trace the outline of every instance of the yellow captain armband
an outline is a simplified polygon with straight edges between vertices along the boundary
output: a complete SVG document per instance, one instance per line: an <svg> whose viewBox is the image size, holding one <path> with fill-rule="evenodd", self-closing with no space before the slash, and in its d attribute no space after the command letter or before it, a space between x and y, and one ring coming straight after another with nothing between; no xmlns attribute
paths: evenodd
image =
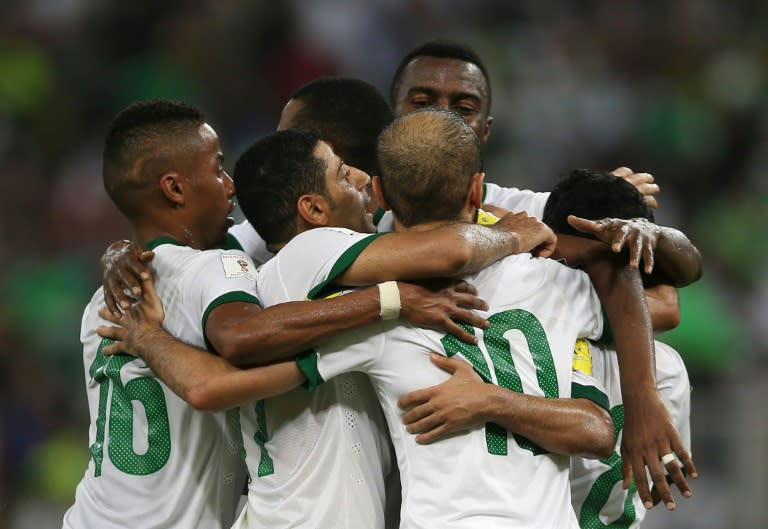
<svg viewBox="0 0 768 529"><path fill-rule="evenodd" d="M573 362L572 366L573 370L591 376L593 372L592 358L588 342L583 339L578 339L575 344L574 349Z"/></svg>
<svg viewBox="0 0 768 529"><path fill-rule="evenodd" d="M487 226L495 224L499 219L499 218L492 214L481 209L477 209L477 215L476 224L483 225Z"/></svg>

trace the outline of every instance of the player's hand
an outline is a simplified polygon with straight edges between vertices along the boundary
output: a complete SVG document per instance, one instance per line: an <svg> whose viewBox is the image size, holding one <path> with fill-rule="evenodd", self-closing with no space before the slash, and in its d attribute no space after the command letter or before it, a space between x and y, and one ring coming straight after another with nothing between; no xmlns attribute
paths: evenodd
<svg viewBox="0 0 768 529"><path fill-rule="evenodd" d="M652 273L655 262L654 254L662 229L657 225L643 218L627 219L608 218L594 221L575 216L570 214L567 219L570 225L581 232L592 234L602 241L611 246L613 252L619 253L626 247L629 252L630 259L629 263L632 268L638 268L641 260L644 264L644 272L648 274Z"/></svg>
<svg viewBox="0 0 768 529"><path fill-rule="evenodd" d="M647 478L646 469L650 475L655 492L668 509L673 510L676 505L664 471L664 467L684 497L690 497L692 492L683 473L683 468L689 477L696 478L697 472L690 455L685 449L666 408L660 398L654 394L650 398L636 399L624 399L625 420L622 437L621 449L623 472L623 488L628 488L634 475L638 493L646 508L653 508L654 501ZM660 458L669 453L676 455L676 460L663 464Z"/></svg>
<svg viewBox="0 0 768 529"><path fill-rule="evenodd" d="M493 229L517 233L519 245L517 253L529 252L538 257L548 257L554 252L557 242L557 238L553 231L545 224L537 218L529 216L526 212L521 212L517 213L510 213L506 215L489 228Z"/></svg>
<svg viewBox="0 0 768 529"><path fill-rule="evenodd" d="M458 323L464 323L474 327L485 328L489 325L488 320L478 314L473 310L488 310L488 304L477 296L477 291L474 286L464 281L448 280L435 280L418 283L397 282L400 291L401 305L400 318L417 326L450 333L462 341L472 344L477 343L477 337L460 326Z"/></svg>
<svg viewBox="0 0 768 529"><path fill-rule="evenodd" d="M400 398L397 405L405 411L401 417L407 431L412 434L417 434L416 442L422 444L430 443L453 433L467 430L487 422L482 412L488 386L477 374L470 363L460 359L448 358L432 352L430 356L433 363L445 371L452 374L451 378L441 384L424 389L414 391Z"/></svg>
<svg viewBox="0 0 768 529"><path fill-rule="evenodd" d="M118 314L129 307L134 300L142 299L142 281L152 275L146 265L154 258L154 251L142 251L140 247L131 241L123 240L112 243L107 249L101 259L105 300L107 306L113 313ZM130 297L126 293L130 291Z"/></svg>
<svg viewBox="0 0 768 529"><path fill-rule="evenodd" d="M656 184L652 175L648 173L634 173L630 168L624 167L619 167L610 173L614 175L623 178L633 185L642 194L645 201L650 207L655 209L658 205L657 200L654 195L660 192L660 187Z"/></svg>
<svg viewBox="0 0 768 529"><path fill-rule="evenodd" d="M98 315L116 326L98 326L97 333L100 337L115 340L115 342L103 348L104 354L109 355L122 352L141 357L141 350L159 333L165 333L162 327L164 316L164 310L162 304L154 288L151 274L147 274L147 277L142 279L143 300L132 304L120 314L116 314L106 308L101 308Z"/></svg>

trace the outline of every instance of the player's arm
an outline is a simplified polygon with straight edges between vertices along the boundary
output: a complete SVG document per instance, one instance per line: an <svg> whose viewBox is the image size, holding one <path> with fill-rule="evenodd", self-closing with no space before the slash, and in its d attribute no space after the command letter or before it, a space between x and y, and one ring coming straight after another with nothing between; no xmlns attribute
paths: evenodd
<svg viewBox="0 0 768 529"><path fill-rule="evenodd" d="M620 219L610 218L593 221L574 216L568 216L568 223L581 232L590 234L610 245L614 252L621 252L625 247L629 250L631 266L638 268L642 258L645 274L651 274L655 271L661 276L659 281L678 287L683 287L699 279L702 274L702 259L699 251L683 233L673 228L656 225L645 219Z"/></svg>
<svg viewBox="0 0 768 529"><path fill-rule="evenodd" d="M417 434L417 443L429 443L451 434L473 428L489 422L495 423L514 433L524 436L542 448L554 453L591 458L604 458L610 455L615 445L613 422L608 412L593 401L583 398L551 399L519 393L482 381L469 363L459 359L452 359L432 353L431 359L437 366L454 375L439 385L409 393L398 401L398 406L405 410L402 419L409 433Z"/></svg>
<svg viewBox="0 0 768 529"><path fill-rule="evenodd" d="M467 223L454 223L425 231L393 232L380 237L367 246L345 272L335 279L336 284L356 286L396 279L401 280L411 280L438 277L456 277L475 272L508 255L530 251L543 257L549 256L554 248L556 236L546 225L525 213L508 214L491 227Z"/></svg>
<svg viewBox="0 0 768 529"><path fill-rule="evenodd" d="M381 289L374 286L329 299L282 303L264 309L253 303L233 302L218 306L209 314L205 327L206 336L218 353L235 365L260 365L291 357L342 332L364 326L382 319ZM448 332L469 343L474 343L477 339L458 325L456 320L473 326L486 327L488 322L472 310L487 308L487 304L476 296L476 289L465 282L451 282L433 289L409 283L397 283L400 304L399 318L417 326Z"/></svg>
<svg viewBox="0 0 768 529"><path fill-rule="evenodd" d="M145 360L155 373L172 390L196 409L209 411L226 409L257 400L281 394L301 384L306 379L291 360L262 367L247 369L239 369L220 357L177 340L161 327L164 316L162 305L153 288L150 276L143 281L144 300L140 303L135 303L121 314L116 314L104 308L100 312L101 317L119 326L115 327L102 326L97 330L101 336L115 340L114 344L106 346L103 350L105 354L129 353Z"/></svg>
<svg viewBox="0 0 768 529"><path fill-rule="evenodd" d="M664 284L660 284L652 286L645 284L645 294L648 307L654 332L658 333L670 330L679 326L681 319L678 290L673 286Z"/></svg>

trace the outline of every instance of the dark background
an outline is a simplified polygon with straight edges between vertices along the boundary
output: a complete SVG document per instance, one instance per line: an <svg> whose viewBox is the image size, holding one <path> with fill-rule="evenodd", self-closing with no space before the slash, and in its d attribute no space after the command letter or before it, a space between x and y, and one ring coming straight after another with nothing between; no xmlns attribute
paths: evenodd
<svg viewBox="0 0 768 529"><path fill-rule="evenodd" d="M488 182L546 191L571 167L610 169L623 165L653 173L662 188L657 221L684 230L705 256L705 278L682 292L683 325L661 339L675 346L687 361L693 386L693 452L702 478L693 483L695 497L680 502L676 514L652 511L645 528L762 528L768 515L768 420L764 407L768 402L768 185L764 168L768 160L768 3L712 0L579 2L480 0L467 1L387 0L202 1L0 0L0 418L0 528L57 528L87 463L87 413L79 339L80 314L100 280L98 257L111 241L131 234L103 191L100 176L101 141L110 118L134 99L174 96L202 107L223 141L228 168L248 143L275 127L281 107L294 89L318 75L337 74L366 79L386 91L399 58L427 38L451 38L472 44L489 65L495 122L484 156Z"/></svg>

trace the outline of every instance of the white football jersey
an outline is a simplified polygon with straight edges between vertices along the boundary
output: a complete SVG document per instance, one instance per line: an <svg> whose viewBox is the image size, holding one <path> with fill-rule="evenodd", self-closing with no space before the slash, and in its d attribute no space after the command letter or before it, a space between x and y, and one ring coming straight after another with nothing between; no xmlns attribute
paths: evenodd
<svg viewBox="0 0 768 529"><path fill-rule="evenodd" d="M545 206L550 194L549 192L536 192L528 190L522 190L513 187L507 188L491 183L483 183L483 204L489 204L506 209L512 212L526 211L530 215L542 220ZM378 232L388 232L394 230L392 211L380 212L374 219L378 218L377 226Z"/></svg>
<svg viewBox="0 0 768 529"><path fill-rule="evenodd" d="M269 260L274 255L266 247L266 243L259 235L247 219L229 228L225 249L239 249L243 251L251 257L256 265L258 266Z"/></svg>
<svg viewBox="0 0 768 529"><path fill-rule="evenodd" d="M592 372L594 377L603 384L606 389L617 437L615 452L608 459L598 460L573 457L571 465L571 485L573 505L582 529L610 527L617 529L637 529L645 517L646 512L634 483L625 491L622 487L622 467L620 454L621 434L624 418L618 362L615 350L603 345L580 341L576 347L574 360L583 370ZM680 356L672 347L655 340L656 374L658 392L671 416L686 449L690 454L690 384L685 366Z"/></svg>
<svg viewBox="0 0 768 529"><path fill-rule="evenodd" d="M488 330L474 330L480 339L479 345L468 345L451 336L390 321L343 334L297 361L313 387L346 372L359 371L369 374L384 411L397 456L402 485L401 528L578 528L571 504L569 481L569 457L546 452L523 437L515 435L492 423L427 445L419 445L403 426L397 400L407 393L443 382L450 376L430 363L430 350L469 361L486 381L525 394L555 398L584 397L607 406L605 395L592 378L572 370L573 344L578 337L599 338L604 325L599 301L586 274L551 261L524 254L507 257L467 279L490 305Z"/></svg>
<svg viewBox="0 0 768 529"><path fill-rule="evenodd" d="M241 407L241 423L249 477L248 501L235 524L235 528L378 529L384 528L385 476L390 470L390 447L384 418L368 378L359 373L339 377L318 391L310 393L300 388L280 396ZM264 306L325 296L328 282L343 272L378 234L362 234L339 228L317 228L298 235L257 272L258 296Z"/></svg>
<svg viewBox="0 0 768 529"><path fill-rule="evenodd" d="M99 337L94 330L100 325L110 324L98 316L98 310L105 305L100 288L84 311L81 333L86 386L91 422L89 432L91 458L85 475L77 487L75 504L64 514L63 527L67 529L140 527L144 529L202 529L229 528L234 520L245 479L237 410L216 413L196 411L161 382L143 360L124 354L104 356L101 348L110 342ZM161 238L158 246L150 245L156 255L150 266L154 270L156 288L165 308L164 327L179 340L205 349L204 329L206 316L218 305L232 301L255 302L254 265L242 252L217 250L201 252Z"/></svg>

